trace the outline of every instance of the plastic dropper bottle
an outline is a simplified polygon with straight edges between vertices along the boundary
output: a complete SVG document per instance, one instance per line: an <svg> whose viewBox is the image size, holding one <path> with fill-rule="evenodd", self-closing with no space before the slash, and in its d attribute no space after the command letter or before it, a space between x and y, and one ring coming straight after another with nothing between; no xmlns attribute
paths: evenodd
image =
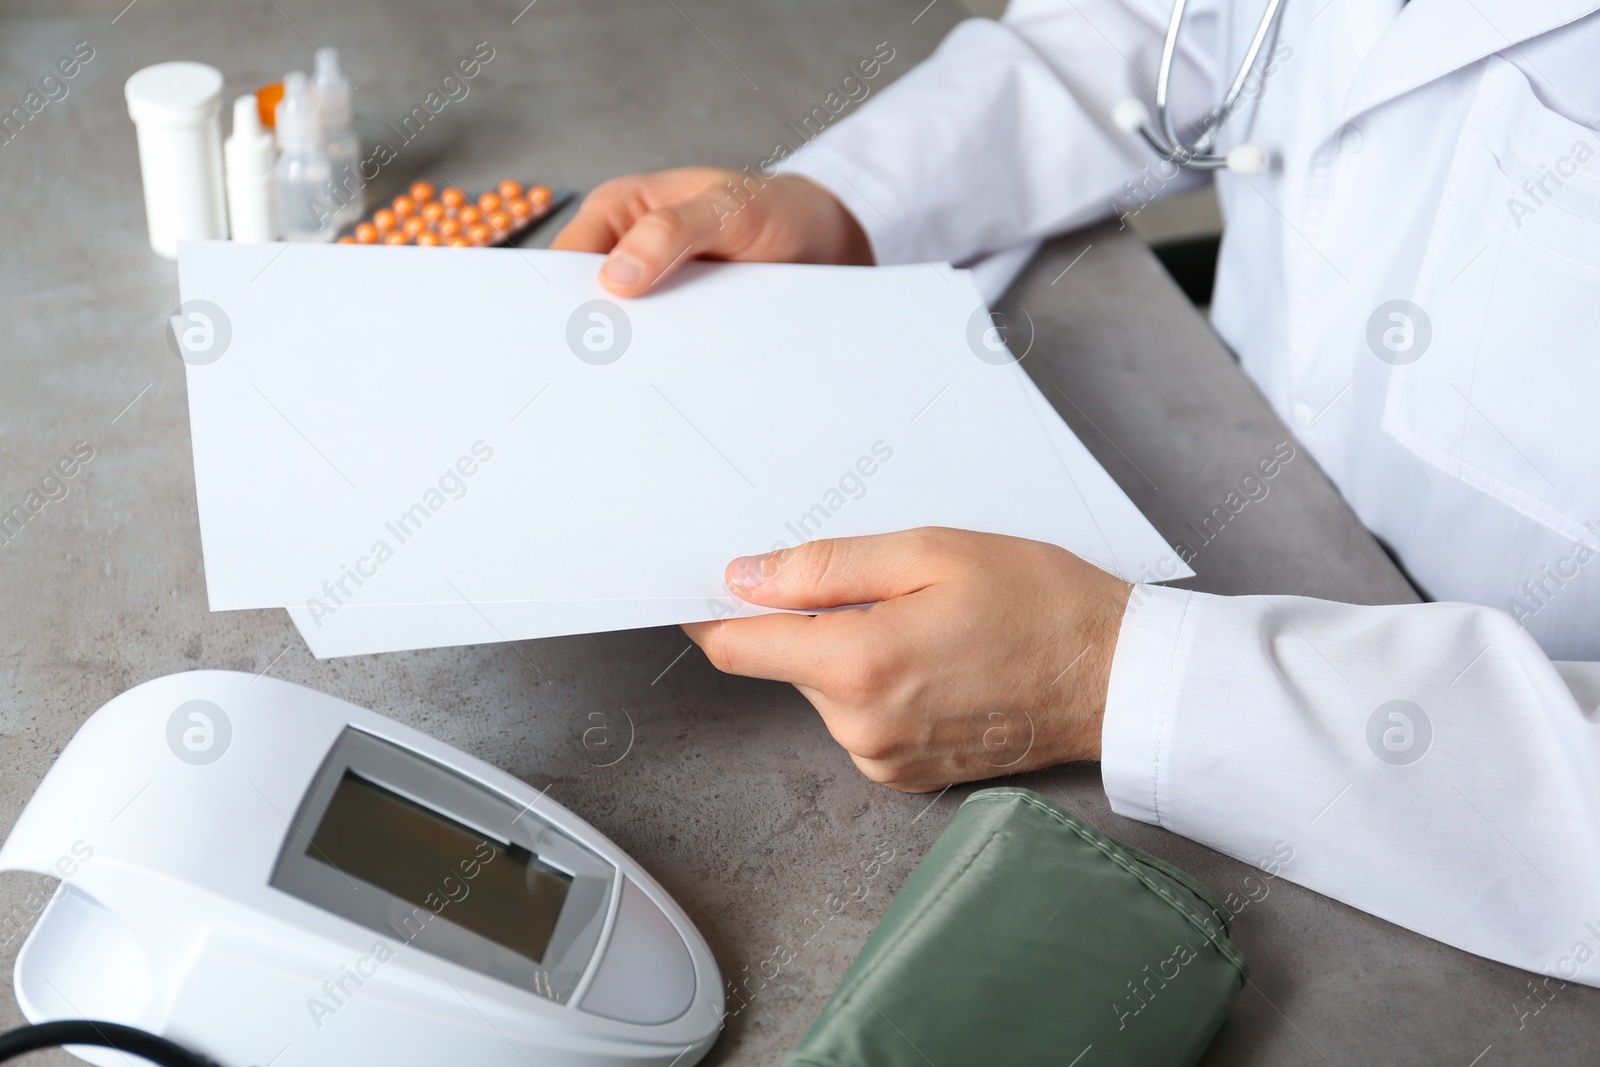
<svg viewBox="0 0 1600 1067"><path fill-rule="evenodd" d="M360 221L364 208L363 183L359 175L359 142L354 132L351 85L339 70L337 49L320 47L315 54L314 88L317 101L323 142L329 160L332 184L328 192L336 206L337 227L342 228Z"/></svg>
<svg viewBox="0 0 1600 1067"><path fill-rule="evenodd" d="M224 154L230 229L234 240L256 242L272 241L278 237L278 206L273 184L275 149L272 133L261 125L256 94L245 94L234 101L232 133L224 144Z"/></svg>
<svg viewBox="0 0 1600 1067"><path fill-rule="evenodd" d="M283 236L287 241L308 242L327 242L333 239L337 230L337 203L329 201L324 187L330 178L329 160L322 143L317 107L304 72L290 72L284 79L284 95L278 106L275 125L281 154L274 170Z"/></svg>

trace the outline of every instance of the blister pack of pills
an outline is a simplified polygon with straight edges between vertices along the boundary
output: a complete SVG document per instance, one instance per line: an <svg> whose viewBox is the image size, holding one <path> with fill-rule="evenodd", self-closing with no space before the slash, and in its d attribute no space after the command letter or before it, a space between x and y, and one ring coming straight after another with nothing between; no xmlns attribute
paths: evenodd
<svg viewBox="0 0 1600 1067"><path fill-rule="evenodd" d="M429 247L487 247L508 244L537 223L549 217L572 199L572 192L554 192L547 187L506 180L474 197L451 185L440 189L422 180L337 238L339 243L409 245Z"/></svg>

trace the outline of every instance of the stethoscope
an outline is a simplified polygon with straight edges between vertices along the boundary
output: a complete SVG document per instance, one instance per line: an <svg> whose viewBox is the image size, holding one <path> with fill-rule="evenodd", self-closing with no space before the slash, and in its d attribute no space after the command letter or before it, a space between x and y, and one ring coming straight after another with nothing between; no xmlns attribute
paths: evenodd
<svg viewBox="0 0 1600 1067"><path fill-rule="evenodd" d="M1178 138L1169 114L1168 101L1170 77L1187 0L1174 0L1158 70L1154 105L1160 128L1152 129L1148 108L1138 98L1122 100L1112 110L1112 121L1125 132L1140 134L1159 156L1179 166L1208 170L1225 168L1242 175L1257 175L1266 169L1269 159L1266 149L1253 142L1241 143L1223 155L1208 150L1226 120L1231 115L1264 44L1275 32L1276 18L1283 0L1270 0L1249 48L1226 95L1201 132L1192 142L1185 143Z"/></svg>

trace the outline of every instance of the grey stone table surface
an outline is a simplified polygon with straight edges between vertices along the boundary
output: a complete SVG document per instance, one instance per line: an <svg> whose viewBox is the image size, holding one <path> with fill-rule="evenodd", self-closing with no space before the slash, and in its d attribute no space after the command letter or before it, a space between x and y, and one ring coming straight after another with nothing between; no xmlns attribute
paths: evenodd
<svg viewBox="0 0 1600 1067"><path fill-rule="evenodd" d="M175 270L146 246L135 148L120 89L130 73L154 61L190 57L226 71L230 96L309 65L312 44L341 46L366 143L381 139L481 40L495 50L484 71L381 171L372 192L384 198L420 176L476 188L511 174L582 190L613 174L697 161L743 166L767 158L881 41L896 50L874 91L926 55L962 12L950 1L711 4L708 0L323 4L294 0L202 4L157 0L9 4L0 15L0 110L9 111L80 40L94 58L0 146L0 204L6 238L0 281L0 497L9 508L80 441L94 459L0 551L0 827L9 829L51 762L86 717L114 695L150 677L204 666L270 673L391 714L549 790L643 861L701 926L725 974L747 990L708 1063L776 1063L799 1041L899 886L968 790L929 797L899 795L863 780L793 688L718 674L675 628L315 662L281 611L207 612L181 367L163 344L163 321L176 302ZM1270 490L1207 541L1201 527L1256 462L1289 436L1142 245L1108 225L1049 244L1008 295L1037 331L1025 364L1066 420L1168 539L1196 550L1194 587L1224 593L1306 594L1367 603L1409 601L1415 595L1307 456L1289 462ZM1536 997L1525 974L1430 942L1179 838L1111 814L1093 765L1019 777L1119 838L1175 862L1241 903L1233 934L1254 968L1206 1062L1220 1064L1595 1063L1600 994L1572 986ZM9 988L10 963L50 883L0 875L0 961L8 975L0 1026L20 1021ZM818 931L806 923L876 856L891 854L861 900L851 902ZM584 745L584 732L601 720L612 730L604 753ZM794 955L774 976L764 963L782 945Z"/></svg>

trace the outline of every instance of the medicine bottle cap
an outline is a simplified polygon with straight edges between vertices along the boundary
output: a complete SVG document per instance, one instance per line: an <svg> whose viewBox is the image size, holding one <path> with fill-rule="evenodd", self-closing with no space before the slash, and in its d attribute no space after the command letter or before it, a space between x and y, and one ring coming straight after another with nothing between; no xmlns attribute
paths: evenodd
<svg viewBox="0 0 1600 1067"><path fill-rule="evenodd" d="M286 151L311 149L319 145L321 134L318 110L306 76L303 72L290 72L284 79L284 95L277 108L275 125L280 146Z"/></svg>
<svg viewBox="0 0 1600 1067"><path fill-rule="evenodd" d="M275 147L272 134L260 124L257 100L255 94L244 94L234 101L232 133L224 143L224 152L231 172L239 168L259 173L271 170L275 157Z"/></svg>
<svg viewBox="0 0 1600 1067"><path fill-rule="evenodd" d="M254 94L244 94L235 99L233 111L233 137L240 137L253 141L258 140L266 136L260 120L258 104Z"/></svg>
<svg viewBox="0 0 1600 1067"><path fill-rule="evenodd" d="M219 114L224 79L220 71L206 64L184 61L172 61L149 66L133 74L125 84L125 94L130 116L134 122L171 126L195 125L212 119Z"/></svg>
<svg viewBox="0 0 1600 1067"><path fill-rule="evenodd" d="M343 127L351 121L352 109L350 85L338 68L337 50L333 48L319 48L315 54L314 82L324 133L330 133Z"/></svg>
<svg viewBox="0 0 1600 1067"><path fill-rule="evenodd" d="M270 130L275 128L277 106L284 95L284 88L281 81L260 87L255 94L258 105L260 122L263 127Z"/></svg>

